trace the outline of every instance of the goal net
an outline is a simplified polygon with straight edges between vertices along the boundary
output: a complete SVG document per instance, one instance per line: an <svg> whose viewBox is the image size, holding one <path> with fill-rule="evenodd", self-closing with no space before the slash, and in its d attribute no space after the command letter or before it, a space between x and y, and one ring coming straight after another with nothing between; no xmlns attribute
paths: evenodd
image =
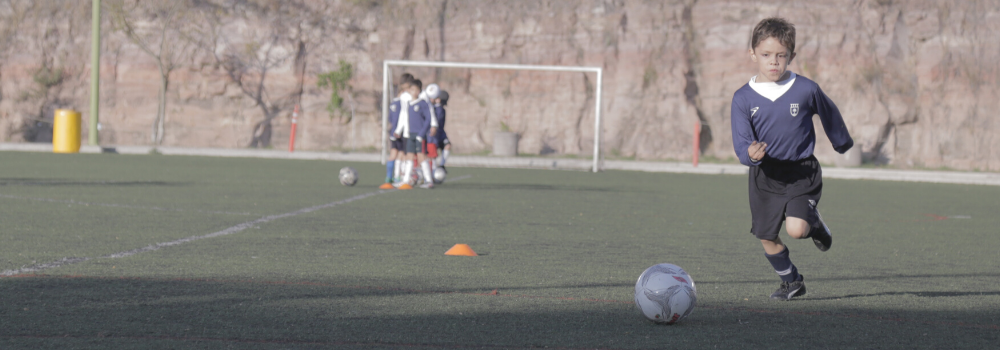
<svg viewBox="0 0 1000 350"><path fill-rule="evenodd" d="M556 73L562 72L595 73L596 79L592 87L594 104L593 105L594 132L593 137L593 154L592 171L596 172L600 170L601 152L601 111L602 67L570 66L523 65L519 64L494 64L395 60L385 60L383 66L382 123L381 160L384 165L388 157L389 142L388 144L388 118L390 101L396 96L392 83L395 76L404 72L401 68L406 67L412 69L456 69L479 70L536 71ZM454 125L455 118L463 118L467 116L462 111L448 109L448 125ZM448 85L441 88L450 92L452 100L459 94L464 93L459 89L453 89ZM537 116L524 116L521 121L527 118L541 119L543 112L539 112ZM500 123L506 129L511 127L501 119ZM434 82L423 78L424 86ZM591 89L591 84L587 81L584 86ZM480 99L479 105L485 106L487 104ZM506 89L503 94L511 94ZM467 84L464 92L468 93ZM456 137L449 136L453 141ZM509 130L517 132L524 130ZM452 130L447 131L452 135Z"/></svg>

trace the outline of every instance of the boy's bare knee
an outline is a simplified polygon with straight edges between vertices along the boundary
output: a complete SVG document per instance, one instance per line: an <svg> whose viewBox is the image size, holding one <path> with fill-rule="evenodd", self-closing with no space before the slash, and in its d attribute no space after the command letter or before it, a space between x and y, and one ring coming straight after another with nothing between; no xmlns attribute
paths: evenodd
<svg viewBox="0 0 1000 350"><path fill-rule="evenodd" d="M793 238L800 239L805 238L808 234L810 228L808 222L803 219L792 217L787 217L785 225L787 233Z"/></svg>

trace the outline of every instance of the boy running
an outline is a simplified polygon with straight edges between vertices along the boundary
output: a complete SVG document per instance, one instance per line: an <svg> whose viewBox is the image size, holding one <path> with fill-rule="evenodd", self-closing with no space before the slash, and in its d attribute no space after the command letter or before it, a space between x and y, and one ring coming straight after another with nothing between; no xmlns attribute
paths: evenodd
<svg viewBox="0 0 1000 350"><path fill-rule="evenodd" d="M766 257L783 282L770 297L777 300L787 300L806 294L803 278L789 258L789 251L778 235L783 222L790 237L798 239L811 238L821 251L827 251L832 244L832 235L817 210L822 190L821 168L813 153L815 142L815 135L812 117L817 114L836 152L844 153L854 145L837 107L823 92L815 82L786 70L795 55L795 27L782 18L767 18L758 23L752 33L749 54L760 72L734 94L731 111L732 131L734 149L742 164L749 166L749 199L752 217L751 231L762 243Z"/></svg>

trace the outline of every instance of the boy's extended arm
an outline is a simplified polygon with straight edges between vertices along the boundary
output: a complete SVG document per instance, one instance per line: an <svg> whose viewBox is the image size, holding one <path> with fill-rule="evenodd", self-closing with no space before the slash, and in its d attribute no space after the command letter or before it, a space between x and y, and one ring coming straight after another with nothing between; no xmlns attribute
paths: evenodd
<svg viewBox="0 0 1000 350"><path fill-rule="evenodd" d="M390 109L388 124L388 130L390 135L394 134L398 124L399 114L399 110L398 112L399 107L396 107L394 111ZM390 104L390 108L394 105Z"/></svg>
<svg viewBox="0 0 1000 350"><path fill-rule="evenodd" d="M430 127L433 128L438 128L439 125L437 120L435 108L434 108L433 104L429 103L428 104L429 108L428 109L430 113Z"/></svg>
<svg viewBox="0 0 1000 350"><path fill-rule="evenodd" d="M748 150L752 142L756 141L753 135L753 128L750 115L747 115L746 110L739 102L737 98L734 97L731 108L731 126L734 150L741 164L749 166L755 166L760 164L759 160L755 162L749 158Z"/></svg>
<svg viewBox="0 0 1000 350"><path fill-rule="evenodd" d="M402 135L403 123L397 118L396 128L392 131L392 134L397 135ZM403 114L399 115L402 116L402 115ZM410 136L405 136L408 137Z"/></svg>
<svg viewBox="0 0 1000 350"><path fill-rule="evenodd" d="M837 107L823 92L818 86L816 92L813 97L816 108L816 112L819 116L825 132L832 144L835 151L842 154L849 150L854 144L853 140L849 134L848 130L842 116Z"/></svg>
<svg viewBox="0 0 1000 350"><path fill-rule="evenodd" d="M446 110L441 106L435 106L435 113L439 120L438 121L439 125L439 129L444 129L444 128L446 121Z"/></svg>
<svg viewBox="0 0 1000 350"><path fill-rule="evenodd" d="M439 123L437 119L435 108L432 103L428 103L429 107L428 109L430 113L430 126L429 131L427 135L429 139L435 135L436 131L439 127Z"/></svg>

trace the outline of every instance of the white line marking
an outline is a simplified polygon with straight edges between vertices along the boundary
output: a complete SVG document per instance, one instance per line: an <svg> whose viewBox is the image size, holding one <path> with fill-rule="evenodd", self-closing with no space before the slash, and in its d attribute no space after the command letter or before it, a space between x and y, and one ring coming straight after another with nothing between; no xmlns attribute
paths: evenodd
<svg viewBox="0 0 1000 350"><path fill-rule="evenodd" d="M470 178L473 176L471 174L467 174L467 175L460 176L452 179L447 179L444 181L445 183L450 182L455 182Z"/></svg>
<svg viewBox="0 0 1000 350"><path fill-rule="evenodd" d="M122 258L146 252L153 251L166 247L178 245L194 241L237 233L257 225L284 218L291 217L371 197L380 194L399 191L397 190L380 190L359 195L342 200L320 205L309 207L286 213L268 216L255 220L243 223L209 234L184 238L168 242L152 244L145 247L101 256L98 258ZM53 262L38 264L13 270L7 270L0 272L0 276L9 276L35 272L88 261L95 258L83 257L67 257ZM473 175L464 175L445 181L449 182L455 182L470 178Z"/></svg>
<svg viewBox="0 0 1000 350"><path fill-rule="evenodd" d="M396 191L394 190L380 190L359 195L342 200L306 208L282 214L268 216L255 220L243 223L215 232L206 235L194 236L180 239L173 241L153 244L146 247L111 254L99 257L102 258L122 258L145 252L154 251L164 247L168 247L203 239L217 237L236 233L255 226L259 224L265 223L275 220L299 215L367 198L376 195ZM33 265L28 267L0 272L0 275L8 276L41 271L42 270L64 266L91 260L94 258L69 257L53 262Z"/></svg>
<svg viewBox="0 0 1000 350"><path fill-rule="evenodd" d="M129 205L109 203L103 203L83 202L70 199L68 200L63 200L47 198L29 197L16 196L14 195L0 194L0 198L19 199L57 203L63 203L90 206L97 206L123 208L134 209L142 209L164 211L187 212L193 212L213 214L239 215L246 216L252 215L252 213L246 212L207 211L178 209L150 206L145 206Z"/></svg>
<svg viewBox="0 0 1000 350"><path fill-rule="evenodd" d="M46 269L59 267L91 260L93 258L83 257L67 257L53 262L34 265L15 270L7 270L0 273L0 275L8 276L40 271Z"/></svg>
<svg viewBox="0 0 1000 350"><path fill-rule="evenodd" d="M226 229L205 235L188 237L169 242L153 244L145 247L103 256L101 258L121 258L145 252L157 250L163 247L167 247L181 244L203 239L217 237L236 233L260 224L283 218L295 216L338 205L348 203L370 197L376 195L389 192L389 190L381 190L374 192L366 193L346 199L321 205L310 207L287 213L268 216L252 221L239 224Z"/></svg>

